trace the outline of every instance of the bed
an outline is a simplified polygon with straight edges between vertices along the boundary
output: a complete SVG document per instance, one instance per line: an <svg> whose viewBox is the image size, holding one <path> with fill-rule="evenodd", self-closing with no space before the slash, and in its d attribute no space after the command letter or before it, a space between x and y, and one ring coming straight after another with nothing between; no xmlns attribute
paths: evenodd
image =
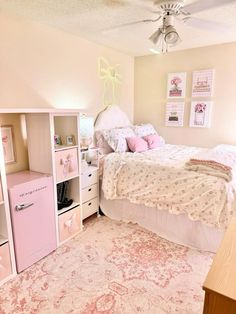
<svg viewBox="0 0 236 314"><path fill-rule="evenodd" d="M235 202L236 198L234 181L227 182L223 179L212 176L184 170L184 165L191 157L204 150L203 148L164 144L157 149L147 151L143 153L114 153L108 150L104 160L104 170L101 176L102 184L100 207L104 214L113 219L129 222L136 223L168 240L205 251L216 252L225 230L234 213L236 207ZM124 128L131 125L126 115L116 106L111 106L98 115L95 125L95 131L108 130L119 127Z"/></svg>

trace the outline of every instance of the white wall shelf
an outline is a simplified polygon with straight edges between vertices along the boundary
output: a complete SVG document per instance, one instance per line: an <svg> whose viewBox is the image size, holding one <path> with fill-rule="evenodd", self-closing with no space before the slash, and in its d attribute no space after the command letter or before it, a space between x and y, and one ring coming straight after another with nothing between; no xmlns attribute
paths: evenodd
<svg viewBox="0 0 236 314"><path fill-rule="evenodd" d="M1 235L0 236L0 246L8 242L8 239L5 237Z"/></svg>
<svg viewBox="0 0 236 314"><path fill-rule="evenodd" d="M59 146L54 148L55 153L56 152L70 149L74 148L78 148L80 146L76 145L70 145L72 146L66 145L61 145Z"/></svg>
<svg viewBox="0 0 236 314"><path fill-rule="evenodd" d="M57 210L58 215L60 215L66 212L79 206L80 206L80 203L74 202L70 205L70 206L62 208L63 209Z"/></svg>

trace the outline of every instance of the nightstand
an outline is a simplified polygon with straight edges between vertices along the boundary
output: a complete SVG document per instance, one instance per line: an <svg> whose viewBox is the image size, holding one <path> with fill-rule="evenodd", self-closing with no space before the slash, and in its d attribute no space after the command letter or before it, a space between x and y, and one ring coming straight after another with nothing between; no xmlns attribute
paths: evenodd
<svg viewBox="0 0 236 314"><path fill-rule="evenodd" d="M91 148L81 152L82 160L82 165L85 164L85 166L81 166L81 178L82 196L81 194L82 202L82 220L83 220L96 213L99 214L99 179L98 172L99 166L98 168L99 159L98 155L99 151L99 148ZM85 161L88 165L86 166Z"/></svg>

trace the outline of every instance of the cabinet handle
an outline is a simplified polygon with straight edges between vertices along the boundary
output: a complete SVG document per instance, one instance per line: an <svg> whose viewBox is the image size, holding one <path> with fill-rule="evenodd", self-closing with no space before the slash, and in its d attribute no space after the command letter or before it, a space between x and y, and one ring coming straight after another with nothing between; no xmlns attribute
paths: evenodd
<svg viewBox="0 0 236 314"><path fill-rule="evenodd" d="M15 210L18 211L20 211L30 207L34 205L34 203L28 203L26 204L20 204L15 206Z"/></svg>
<svg viewBox="0 0 236 314"><path fill-rule="evenodd" d="M88 177L91 177L92 175L93 174L89 174Z"/></svg>
<svg viewBox="0 0 236 314"><path fill-rule="evenodd" d="M89 188L88 191L89 192L93 189L91 188Z"/></svg>
<svg viewBox="0 0 236 314"><path fill-rule="evenodd" d="M91 206L92 205L91 201L89 204L88 202L88 206Z"/></svg>

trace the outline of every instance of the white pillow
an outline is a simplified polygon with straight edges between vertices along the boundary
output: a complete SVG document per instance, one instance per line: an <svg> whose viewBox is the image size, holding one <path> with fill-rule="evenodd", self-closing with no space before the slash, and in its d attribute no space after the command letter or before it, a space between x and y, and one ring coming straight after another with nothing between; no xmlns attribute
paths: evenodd
<svg viewBox="0 0 236 314"><path fill-rule="evenodd" d="M155 129L152 124L148 123L149 124L145 124L137 125L133 126L133 128L135 135L139 137L143 137L148 135L157 134L156 130Z"/></svg>
<svg viewBox="0 0 236 314"><path fill-rule="evenodd" d="M116 152L124 152L129 151L129 149L126 140L127 137L134 137L135 135L134 131L129 127L125 127L123 128L116 128L108 130L105 130L101 131L104 138L112 149Z"/></svg>

